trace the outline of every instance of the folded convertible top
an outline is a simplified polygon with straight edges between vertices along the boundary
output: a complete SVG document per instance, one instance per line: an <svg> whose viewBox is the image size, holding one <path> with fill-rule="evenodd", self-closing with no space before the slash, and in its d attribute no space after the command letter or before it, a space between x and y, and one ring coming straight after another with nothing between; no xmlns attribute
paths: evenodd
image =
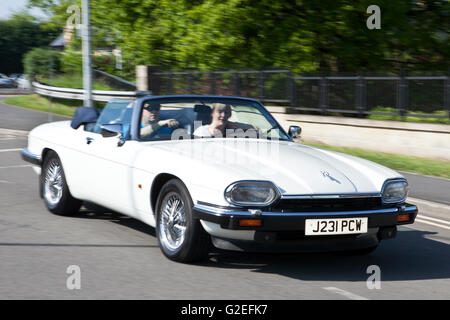
<svg viewBox="0 0 450 320"><path fill-rule="evenodd" d="M80 125L82 125L88 123L96 122L100 114L100 110L90 107L80 107L75 110L75 112L71 122L71 127L75 129L78 129Z"/></svg>

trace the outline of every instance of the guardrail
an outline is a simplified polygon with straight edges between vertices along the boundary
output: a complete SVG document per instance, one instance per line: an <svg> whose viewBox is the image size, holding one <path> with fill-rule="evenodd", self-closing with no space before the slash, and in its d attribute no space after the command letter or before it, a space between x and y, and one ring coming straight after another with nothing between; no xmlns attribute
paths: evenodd
<svg viewBox="0 0 450 320"><path fill-rule="evenodd" d="M41 84L37 82L32 82L34 92L40 95L56 98L78 100L84 100L84 90L82 89L65 88L49 86ZM115 91L93 90L92 93L94 101L105 102L115 99L121 99L125 100L136 99L142 96L152 94L147 91Z"/></svg>
<svg viewBox="0 0 450 320"><path fill-rule="evenodd" d="M128 90L135 91L137 86L133 83L124 79L121 78L97 69L93 69L93 73L94 73L96 79L100 79L113 88L115 88L121 90Z"/></svg>

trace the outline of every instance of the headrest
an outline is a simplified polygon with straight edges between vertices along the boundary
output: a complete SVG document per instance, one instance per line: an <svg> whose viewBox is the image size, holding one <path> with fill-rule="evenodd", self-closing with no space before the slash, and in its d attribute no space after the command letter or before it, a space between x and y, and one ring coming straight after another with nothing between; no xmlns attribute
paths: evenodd
<svg viewBox="0 0 450 320"><path fill-rule="evenodd" d="M90 107L80 107L75 110L75 112L71 122L71 127L75 129L77 129L82 125L88 123L96 122L100 114L100 110Z"/></svg>
<svg viewBox="0 0 450 320"><path fill-rule="evenodd" d="M211 113L212 109L210 106L206 105L200 105L198 104L194 106L194 112L199 113Z"/></svg>

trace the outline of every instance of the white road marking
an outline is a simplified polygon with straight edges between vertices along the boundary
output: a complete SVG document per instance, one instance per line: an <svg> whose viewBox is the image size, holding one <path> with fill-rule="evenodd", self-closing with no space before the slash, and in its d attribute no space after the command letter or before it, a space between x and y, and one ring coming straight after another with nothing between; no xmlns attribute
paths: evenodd
<svg viewBox="0 0 450 320"><path fill-rule="evenodd" d="M18 130L6 129L0 128L0 136L4 137L5 138L12 138L16 137L18 138L23 137L27 137L29 132L28 131Z"/></svg>
<svg viewBox="0 0 450 320"><path fill-rule="evenodd" d="M0 183L12 183L6 180L0 180Z"/></svg>
<svg viewBox="0 0 450 320"><path fill-rule="evenodd" d="M25 139L22 137L13 137L1 138L0 136L0 141L12 140Z"/></svg>
<svg viewBox="0 0 450 320"><path fill-rule="evenodd" d="M0 167L0 169L4 169L15 168L32 167L32 165L18 165L14 166L6 166Z"/></svg>
<svg viewBox="0 0 450 320"><path fill-rule="evenodd" d="M445 224L450 225L450 221L448 221L444 220L431 217L422 215L421 214L417 216L419 217L417 218L422 219L429 220Z"/></svg>
<svg viewBox="0 0 450 320"><path fill-rule="evenodd" d="M425 220L419 219L421 218L416 218L415 221L426 224L438 227L445 229L450 230L450 227L437 224L438 223L433 223Z"/></svg>
<svg viewBox="0 0 450 320"><path fill-rule="evenodd" d="M408 201L418 206L423 205L430 206L437 209L447 209L448 211L449 205L444 204L430 201L420 199L409 197L408 196Z"/></svg>
<svg viewBox="0 0 450 320"><path fill-rule="evenodd" d="M440 203L424 200L408 197L408 202L409 202L417 206L418 206L420 212L425 212L431 215L431 214L435 214L441 217L443 213L445 217L446 216L450 216L450 206L447 200L445 203Z"/></svg>
<svg viewBox="0 0 450 320"><path fill-rule="evenodd" d="M8 152L19 151L23 149L21 148L17 148L15 149L0 149L0 152Z"/></svg>
<svg viewBox="0 0 450 320"><path fill-rule="evenodd" d="M369 299L352 293L335 287L324 287L323 289L334 293L339 294L348 298L352 300L369 300Z"/></svg>

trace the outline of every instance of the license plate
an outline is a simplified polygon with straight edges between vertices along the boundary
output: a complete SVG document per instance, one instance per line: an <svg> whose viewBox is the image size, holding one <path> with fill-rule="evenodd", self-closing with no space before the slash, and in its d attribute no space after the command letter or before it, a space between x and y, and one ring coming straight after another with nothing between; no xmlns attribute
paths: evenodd
<svg viewBox="0 0 450 320"><path fill-rule="evenodd" d="M363 218L352 218L330 219L307 219L305 223L305 235L309 236L314 235L329 235L350 234L367 233L368 220L367 216Z"/></svg>

